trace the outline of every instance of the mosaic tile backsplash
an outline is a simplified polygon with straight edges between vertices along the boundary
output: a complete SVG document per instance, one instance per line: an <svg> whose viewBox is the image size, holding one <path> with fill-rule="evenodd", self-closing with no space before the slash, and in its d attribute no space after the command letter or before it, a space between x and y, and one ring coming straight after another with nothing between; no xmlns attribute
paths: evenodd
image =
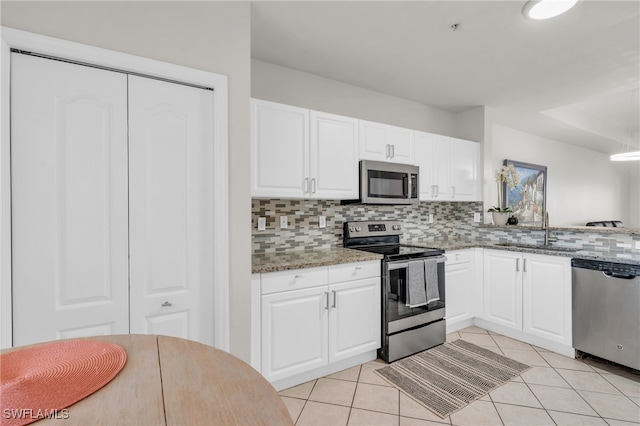
<svg viewBox="0 0 640 426"><path fill-rule="evenodd" d="M521 226L507 227L492 227L473 222L474 213L478 212L484 215L482 202L422 202L415 205L395 206L361 205L357 204L343 205L337 200L304 200L252 199L252 247L254 253L270 253L287 251L336 247L342 245L342 226L344 221L359 220L398 220L403 223L404 231L401 243L426 245L430 242L444 243L457 242L543 244L544 232L539 229ZM562 229L552 231L552 236L557 240L552 244L610 254L627 253L638 253L634 243L640 240L640 233L605 233L577 231ZM258 217L266 217L266 231L257 231ZM288 229L279 229L279 216L288 216ZM326 216L326 228L319 228L319 215ZM429 214L433 214L434 222L429 224Z"/></svg>
<svg viewBox="0 0 640 426"><path fill-rule="evenodd" d="M254 253L265 253L283 251L333 247L342 245L342 222L356 220L400 220L404 226L402 242L406 244L433 241L474 240L478 238L479 223L473 223L474 212L482 212L483 206L481 202L466 203L458 202L426 202L413 205L397 206L362 205L358 204L342 205L337 200L274 200L252 199L252 236ZM266 231L257 231L257 221L259 216L266 217ZM288 229L279 229L279 216L287 216L289 223ZM326 216L326 228L318 228L319 215ZM433 214L434 223L428 223L429 214Z"/></svg>

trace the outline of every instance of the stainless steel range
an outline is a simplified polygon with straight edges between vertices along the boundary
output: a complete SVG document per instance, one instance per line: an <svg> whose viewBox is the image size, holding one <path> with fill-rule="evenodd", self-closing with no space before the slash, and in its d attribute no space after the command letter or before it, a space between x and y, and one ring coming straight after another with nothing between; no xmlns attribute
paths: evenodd
<svg viewBox="0 0 640 426"><path fill-rule="evenodd" d="M445 296L444 251L439 249L399 244L403 226L397 221L350 221L343 224L343 247L381 254L385 257L381 261L382 289L382 346L377 355L386 361L391 362L443 343L446 339L445 316Z"/></svg>

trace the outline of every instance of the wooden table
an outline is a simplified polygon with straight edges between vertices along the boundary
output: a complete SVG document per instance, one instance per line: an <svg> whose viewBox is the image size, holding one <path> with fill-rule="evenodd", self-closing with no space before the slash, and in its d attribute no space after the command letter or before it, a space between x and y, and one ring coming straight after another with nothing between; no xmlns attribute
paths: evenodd
<svg viewBox="0 0 640 426"><path fill-rule="evenodd" d="M110 335L90 338L94 340L111 342L122 346L127 354L127 361L121 372L104 387L68 408L68 419L42 419L35 424L72 425L249 425L256 424L293 425L287 409L277 392L262 376L246 363L223 351L192 341L172 337L148 335ZM15 347L4 352L20 349Z"/></svg>

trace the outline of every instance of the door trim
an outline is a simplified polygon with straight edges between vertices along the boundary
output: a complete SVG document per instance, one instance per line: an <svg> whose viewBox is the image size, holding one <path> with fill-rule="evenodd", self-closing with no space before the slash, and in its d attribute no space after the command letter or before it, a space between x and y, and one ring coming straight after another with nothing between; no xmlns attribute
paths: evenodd
<svg viewBox="0 0 640 426"><path fill-rule="evenodd" d="M0 144L0 239L0 325L0 348L12 347L11 234L10 140L10 90L11 48L83 63L195 85L213 88L214 182L214 257L213 261L214 275L214 346L225 351L229 350L229 249L228 174L228 80L227 76L77 43L5 27L0 27L1 34L0 51Z"/></svg>

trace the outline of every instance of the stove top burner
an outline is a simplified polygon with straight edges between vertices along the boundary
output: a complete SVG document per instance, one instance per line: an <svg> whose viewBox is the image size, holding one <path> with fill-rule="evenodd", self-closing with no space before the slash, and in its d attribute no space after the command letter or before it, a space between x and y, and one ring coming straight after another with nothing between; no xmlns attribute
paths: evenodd
<svg viewBox="0 0 640 426"><path fill-rule="evenodd" d="M441 255L445 252L440 249L402 244L400 242L400 236L402 233L402 225L397 221L359 221L345 222L343 226L344 234L344 238L343 242L345 247L384 255L385 260L401 260Z"/></svg>
<svg viewBox="0 0 640 426"><path fill-rule="evenodd" d="M353 246L349 248L380 254L381 254L388 260L397 260L435 256L441 255L445 252L441 249L399 244L389 244L387 245L369 245Z"/></svg>

